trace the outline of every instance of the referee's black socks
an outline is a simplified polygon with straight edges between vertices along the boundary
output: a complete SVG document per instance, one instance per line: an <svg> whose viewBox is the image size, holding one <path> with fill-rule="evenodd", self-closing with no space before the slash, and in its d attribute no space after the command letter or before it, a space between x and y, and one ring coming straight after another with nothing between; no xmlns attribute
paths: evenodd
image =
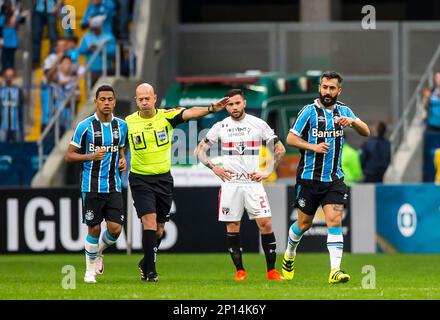
<svg viewBox="0 0 440 320"><path fill-rule="evenodd" d="M155 265L156 257L157 246L156 231L152 230L143 230L142 244L144 253L144 267L143 265L144 272L148 273L152 272L156 273L156 269Z"/></svg>
<svg viewBox="0 0 440 320"><path fill-rule="evenodd" d="M266 260L267 266L267 271L268 271L275 268L276 256L276 241L274 233L272 232L273 233L265 234L261 234L261 239L262 245Z"/></svg>
<svg viewBox="0 0 440 320"><path fill-rule="evenodd" d="M237 271L240 270L244 270L243 264L242 261L242 251L240 237L240 233L237 233L227 232L226 237L227 242L228 250L230 254Z"/></svg>

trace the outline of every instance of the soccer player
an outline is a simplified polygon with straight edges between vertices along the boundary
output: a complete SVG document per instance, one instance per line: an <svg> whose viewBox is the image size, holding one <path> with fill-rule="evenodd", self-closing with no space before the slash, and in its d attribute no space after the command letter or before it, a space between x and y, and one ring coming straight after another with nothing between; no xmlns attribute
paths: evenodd
<svg viewBox="0 0 440 320"><path fill-rule="evenodd" d="M66 162L73 162L82 163L82 172L81 187L83 203L83 221L88 227L88 233L85 243L86 269L84 280L87 283L96 283L96 274L102 274L104 270L102 255L104 250L115 243L120 234L124 222L123 201L121 190L121 180L119 170L124 171L126 167L124 148L127 137L127 124L122 120L112 115L116 104L114 89L110 86L104 85L97 89L95 99L96 113L79 123L76 129L65 157ZM107 230L101 234L101 222L106 219Z"/></svg>
<svg viewBox="0 0 440 320"><path fill-rule="evenodd" d="M139 110L126 117L131 155L129 181L135 208L143 226L142 244L144 255L138 265L141 275L141 280L149 282L155 282L159 280L156 269L156 253L162 239L165 225L168 220L172 202L173 184L173 179L170 173L173 130L176 126L186 121L204 116L211 113L223 110L228 99L224 98L208 107L193 107L188 109L180 108L165 110L156 108L157 96L151 84L143 83L137 87L135 100Z"/></svg>
<svg viewBox="0 0 440 320"><path fill-rule="evenodd" d="M329 283L339 283L346 282L350 279L349 275L340 269L343 250L342 217L344 207L348 200L348 190L344 182L344 176L341 166L341 158L344 141L344 128L352 126L361 136L369 136L370 132L368 126L356 116L350 108L337 100L341 92L342 77L336 72L328 71L322 74L318 90L320 99L315 99L313 103L305 106L300 112L287 137L287 144L301 149L301 158L297 169L296 194L295 206L298 210L298 220L292 224L289 230L288 245L283 258L282 270L284 277L288 280L292 280L294 276L294 264L297 246L302 236L312 225L313 218L317 209L321 205L323 209L328 229L327 245L330 256L330 268Z"/></svg>
<svg viewBox="0 0 440 320"><path fill-rule="evenodd" d="M276 255L276 240L272 228L271 211L266 193L261 181L269 177L273 169L277 167L285 153L285 148L268 124L259 118L245 113L246 103L242 89L233 89L225 95L230 98L226 108L230 116L222 121L216 123L208 132L205 139L201 141L196 150L196 154L202 163L213 171L223 182L220 190L218 220L226 223L226 237L228 249L236 269L235 280L242 281L246 279L246 273L242 259L242 251L240 239L240 222L245 209L250 220L255 220L261 235L261 242L265 255L267 267L267 280L282 280L280 273L275 269ZM259 171L259 153L262 142L266 142L266 146L273 149L274 158L270 159L265 171ZM214 165L207 156L207 152L214 143L221 142L223 167Z"/></svg>

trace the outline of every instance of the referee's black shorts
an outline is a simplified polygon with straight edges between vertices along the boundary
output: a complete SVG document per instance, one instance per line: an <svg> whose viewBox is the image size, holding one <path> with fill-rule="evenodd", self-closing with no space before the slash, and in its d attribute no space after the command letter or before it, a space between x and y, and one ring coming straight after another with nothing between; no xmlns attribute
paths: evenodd
<svg viewBox="0 0 440 320"><path fill-rule="evenodd" d="M173 178L170 172L162 174L152 175L143 175L130 172L129 177L129 182L135 207L140 220L146 214L156 213L158 223L164 223L169 220L171 206L172 204L172 195L174 187Z"/></svg>
<svg viewBox="0 0 440 320"><path fill-rule="evenodd" d="M324 206L328 204L342 204L345 208L348 203L349 190L342 179L332 182L323 182L308 180L298 179L295 187L296 197L294 206L307 215L314 215L319 206Z"/></svg>

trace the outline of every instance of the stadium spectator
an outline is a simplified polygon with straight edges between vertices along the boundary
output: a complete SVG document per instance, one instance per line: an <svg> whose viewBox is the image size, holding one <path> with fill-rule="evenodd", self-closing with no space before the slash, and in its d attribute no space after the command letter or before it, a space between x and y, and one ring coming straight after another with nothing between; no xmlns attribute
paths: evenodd
<svg viewBox="0 0 440 320"><path fill-rule="evenodd" d="M226 99L222 99L209 108L203 107L195 107L188 109L177 109L165 110L156 108L157 97L152 86L145 83L138 86L136 90L136 104L140 110L126 117L128 129L131 156L129 181L136 210L143 227L142 244L144 255L138 265L141 272L141 281L155 282L159 280L156 270L156 252L159 247L163 234L165 224L168 220L172 202L173 184L173 178L170 173L171 161L171 151L173 131L174 127L186 121L204 116L211 112L217 112L225 108ZM146 141L156 141L156 143L146 146Z"/></svg>
<svg viewBox="0 0 440 320"><path fill-rule="evenodd" d="M41 131L43 131L56 111L57 101L57 95L59 91L57 85L57 76L61 61L66 54L67 48L66 40L62 38L57 40L56 47L56 52L52 53L44 60L43 67L44 77L40 84L40 95L42 110L42 126Z"/></svg>
<svg viewBox="0 0 440 320"><path fill-rule="evenodd" d="M286 279L292 280L294 276L296 252L297 247L304 233L312 227L314 215L320 205L323 209L328 230L327 243L330 259L330 273L328 279L329 284L342 283L350 281L350 276L340 268L343 254L343 240L342 217L344 208L348 203L348 189L343 180L345 174L341 169L341 162L340 157L344 144L344 128L351 126L359 135L369 136L370 132L368 126L356 116L350 108L337 100L342 90L341 86L342 80L341 75L333 71L326 71L321 76L320 83L318 88L319 98L301 110L287 137L287 144L301 150L301 157L297 172L296 193L295 205L298 213L298 220L289 227L288 245L283 257L282 271Z"/></svg>
<svg viewBox="0 0 440 320"><path fill-rule="evenodd" d="M427 129L433 131L440 131L440 72L436 72L434 76L434 88L425 88L423 92L423 99L422 103L427 113L427 117L426 121L427 125Z"/></svg>
<svg viewBox="0 0 440 320"><path fill-rule="evenodd" d="M347 139L345 140L343 149L342 154L341 166L344 173L344 181L347 186L350 187L357 182L361 182L363 177L360 156L358 151L347 143Z"/></svg>
<svg viewBox="0 0 440 320"><path fill-rule="evenodd" d="M57 104L58 104L57 109L63 106L61 104L69 95L72 89L75 91L74 96L75 104L71 110L72 106L70 102L66 105L64 110L62 111L61 120L61 127L63 132L69 128L70 128L76 108L75 107L77 101L79 101L79 94L80 96L79 88L77 84L77 78L73 69L73 63L71 59L67 55L62 58L59 66L57 76L57 84L59 88L59 92Z"/></svg>
<svg viewBox="0 0 440 320"><path fill-rule="evenodd" d="M22 142L24 138L24 130L23 126L24 108L25 101L23 91L15 82L15 71L11 67L3 71L4 83L0 88L0 98L1 108L0 117L1 121L0 136L0 142Z"/></svg>
<svg viewBox="0 0 440 320"><path fill-rule="evenodd" d="M272 214L266 193L261 182L269 177L273 170L277 167L285 153L285 148L268 124L261 119L245 113L246 102L242 89L232 89L224 96L228 98L226 107L230 116L222 121L216 123L207 133L205 139L201 141L196 150L196 154L202 163L211 170L223 181L219 195L219 205L218 220L226 223L226 237L228 249L236 269L235 280L242 281L246 279L246 273L242 259L242 251L240 237L240 226L244 210L248 215L250 220L255 220L260 232L261 241L266 260L267 280L285 280L275 268L276 258L276 239L272 227ZM206 154L212 145L221 142L224 166L214 165ZM272 159L268 159L264 170L260 169L259 149L262 141L266 142L266 148L274 150Z"/></svg>
<svg viewBox="0 0 440 320"><path fill-rule="evenodd" d="M85 241L86 270L84 278L85 283L96 283L96 275L104 273L103 254L104 250L115 243L121 232L125 217L122 194L120 172L126 170L126 164L124 148L127 137L127 124L122 120L113 116L113 111L116 105L114 89L110 86L104 85L97 89L95 99L96 113L79 123L75 131L65 157L66 162L73 163L81 163L83 168L81 190L83 197L83 222L88 226L88 234ZM106 219L107 230L101 234L101 222ZM85 149L85 153L80 151ZM98 166L99 170L95 170Z"/></svg>
<svg viewBox="0 0 440 320"><path fill-rule="evenodd" d="M90 31L86 33L82 39L79 49L79 53L82 55L86 55L87 64L92 57L94 53L99 47L102 43L106 43L107 63L107 70L111 71L110 70L112 63L112 58L114 58L116 50L116 43L115 38L112 33L103 32L102 25L103 22L102 17L97 16L89 20ZM103 70L103 54L104 53L100 52L94 61L91 66L91 77L92 81L91 86L93 86L102 74Z"/></svg>
<svg viewBox="0 0 440 320"><path fill-rule="evenodd" d="M383 177L390 162L391 156L391 149L390 142L385 138L386 128L386 124L381 121L375 124L372 130L372 136L363 143L360 149L360 153L362 168L364 175L364 182L379 183L383 183Z"/></svg>
<svg viewBox="0 0 440 320"><path fill-rule="evenodd" d="M58 14L63 4L63 0L34 0L34 7L32 20L33 48L33 56L32 60L34 66L38 66L40 63L41 49L41 44L44 27L47 25L48 34L50 41L50 52L54 52L56 44L58 37L57 24Z"/></svg>
<svg viewBox="0 0 440 320"><path fill-rule="evenodd" d="M113 24L112 22L116 7L114 1L115 0L92 0L89 5L85 13L81 22L81 28L84 29L91 28L90 23L92 18L98 17L104 20L103 25L103 29L104 33L109 33L113 34Z"/></svg>
<svg viewBox="0 0 440 320"><path fill-rule="evenodd" d="M2 25L1 40L0 42L2 47L2 69L3 71L9 68L15 69L15 54L19 44L18 31L17 31L19 24L23 22L25 18L29 13L26 11L21 12L20 7L18 3L8 0L3 3L1 11L0 21L0 25Z"/></svg>
<svg viewBox="0 0 440 320"><path fill-rule="evenodd" d="M63 58L67 53L67 41L63 38L57 39L55 52L49 54L45 59L43 63L43 71L45 80L51 82L55 82L57 73L60 63Z"/></svg>
<svg viewBox="0 0 440 320"><path fill-rule="evenodd" d="M71 36L73 37L67 38L67 50L66 55L69 56L72 61L74 65L74 70L78 70L79 62L79 57L78 38L75 36Z"/></svg>

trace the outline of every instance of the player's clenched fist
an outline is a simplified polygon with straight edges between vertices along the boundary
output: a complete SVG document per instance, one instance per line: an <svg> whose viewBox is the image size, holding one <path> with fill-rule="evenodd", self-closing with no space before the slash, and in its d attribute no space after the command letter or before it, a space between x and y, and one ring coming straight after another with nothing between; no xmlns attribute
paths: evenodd
<svg viewBox="0 0 440 320"><path fill-rule="evenodd" d="M91 159L89 160L96 161L100 161L104 159L106 154L106 150L104 149L100 149L91 154Z"/></svg>
<svg viewBox="0 0 440 320"><path fill-rule="evenodd" d="M341 116L334 122L336 123L342 126L342 127L346 127L351 126L354 119L345 116Z"/></svg>
<svg viewBox="0 0 440 320"><path fill-rule="evenodd" d="M120 171L125 171L126 169L127 163L125 158L121 157L119 160L118 167Z"/></svg>
<svg viewBox="0 0 440 320"><path fill-rule="evenodd" d="M322 153L326 154L328 152L330 144L326 142L322 142L320 143L316 145L315 146L315 150L313 150L317 153Z"/></svg>

